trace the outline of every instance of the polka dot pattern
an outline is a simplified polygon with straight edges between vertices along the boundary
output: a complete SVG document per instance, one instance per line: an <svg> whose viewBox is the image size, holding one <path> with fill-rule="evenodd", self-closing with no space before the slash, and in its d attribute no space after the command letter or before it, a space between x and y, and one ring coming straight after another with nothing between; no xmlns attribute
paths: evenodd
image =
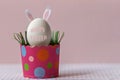
<svg viewBox="0 0 120 80"><path fill-rule="evenodd" d="M47 65L48 70L49 69L52 68L52 63L50 61Z"/></svg>
<svg viewBox="0 0 120 80"><path fill-rule="evenodd" d="M34 61L34 57L33 56L29 56L29 61L32 62Z"/></svg>
<svg viewBox="0 0 120 80"><path fill-rule="evenodd" d="M48 59L49 55L48 51L45 49L43 49L39 51L37 55L37 58L41 61L46 61Z"/></svg>
<svg viewBox="0 0 120 80"><path fill-rule="evenodd" d="M22 60L23 68L24 76L30 78L37 78L35 79L42 78L49 78L58 76L59 70L59 55L60 47L55 45L54 44L54 48L53 46L49 46L45 47L47 46L38 47L22 46L21 47Z"/></svg>
<svg viewBox="0 0 120 80"><path fill-rule="evenodd" d="M57 48L56 49L56 54L59 55L59 51L60 51L59 47Z"/></svg>
<svg viewBox="0 0 120 80"><path fill-rule="evenodd" d="M58 69L59 63L60 62L55 62L55 67L54 65L55 69Z"/></svg>
<svg viewBox="0 0 120 80"><path fill-rule="evenodd" d="M34 70L34 75L39 78L43 78L45 75L45 70L41 67L39 67Z"/></svg>
<svg viewBox="0 0 120 80"><path fill-rule="evenodd" d="M24 65L24 68L27 72L29 70L29 66L26 62Z"/></svg>
<svg viewBox="0 0 120 80"><path fill-rule="evenodd" d="M25 57L26 55L26 50L25 46L22 46L22 56Z"/></svg>

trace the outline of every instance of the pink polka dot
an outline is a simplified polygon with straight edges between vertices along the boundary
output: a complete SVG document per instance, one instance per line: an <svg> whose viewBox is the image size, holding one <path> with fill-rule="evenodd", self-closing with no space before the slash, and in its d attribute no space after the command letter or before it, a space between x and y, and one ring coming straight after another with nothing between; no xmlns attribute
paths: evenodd
<svg viewBox="0 0 120 80"><path fill-rule="evenodd" d="M29 61L32 62L34 61L34 57L33 56L29 56Z"/></svg>

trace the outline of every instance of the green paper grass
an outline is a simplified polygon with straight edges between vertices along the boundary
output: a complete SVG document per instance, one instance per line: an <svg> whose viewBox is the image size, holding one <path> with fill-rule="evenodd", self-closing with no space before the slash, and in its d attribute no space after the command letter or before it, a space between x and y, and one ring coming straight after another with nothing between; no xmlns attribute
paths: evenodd
<svg viewBox="0 0 120 80"><path fill-rule="evenodd" d="M27 39L27 31L24 32L25 36L23 36L22 32L16 33L14 33L14 39L18 41L21 45L25 45L25 46L29 45L29 43Z"/></svg>
<svg viewBox="0 0 120 80"><path fill-rule="evenodd" d="M51 38L50 45L53 45L60 44L61 41L64 36L64 31L60 37L60 32L58 31L53 31L51 35Z"/></svg>
<svg viewBox="0 0 120 80"><path fill-rule="evenodd" d="M15 40L17 40L19 44L27 46L31 46L30 45L27 38L27 31L24 32L24 37L22 33L22 32L17 33L13 33L15 34L13 35ZM49 44L50 45L56 45L60 44L60 43L64 36L64 31L60 37L60 32L58 31L52 31L51 36L51 40Z"/></svg>

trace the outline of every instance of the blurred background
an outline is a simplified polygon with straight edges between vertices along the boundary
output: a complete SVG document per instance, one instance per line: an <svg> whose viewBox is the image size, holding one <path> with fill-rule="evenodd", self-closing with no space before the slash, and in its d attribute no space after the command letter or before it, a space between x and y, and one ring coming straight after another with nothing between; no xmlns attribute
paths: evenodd
<svg viewBox="0 0 120 80"><path fill-rule="evenodd" d="M118 0L0 0L0 46L0 62L1 64L14 63L20 63L20 46L17 41L13 39L13 33L18 32L24 32L27 28L27 24L28 26L29 22L24 13L25 9L29 9L30 10L34 17L42 17L43 12L46 7L50 7L52 10L52 14L49 20L49 24L51 25L52 30L60 30L61 32L65 32L65 36L61 43L61 48L60 59L61 63L119 63L120 61L120 1Z"/></svg>

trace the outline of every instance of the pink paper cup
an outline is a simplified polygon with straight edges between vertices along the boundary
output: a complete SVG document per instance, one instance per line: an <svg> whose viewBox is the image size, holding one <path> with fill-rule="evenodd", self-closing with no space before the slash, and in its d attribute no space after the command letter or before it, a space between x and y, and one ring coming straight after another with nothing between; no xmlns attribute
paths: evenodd
<svg viewBox="0 0 120 80"><path fill-rule="evenodd" d="M21 57L23 72L23 76L27 78L37 78L35 79L42 78L49 78L58 77L59 75L59 57L60 49L60 45L51 46L53 45L46 46L34 47L33 47L21 45L20 47L21 51Z"/></svg>

